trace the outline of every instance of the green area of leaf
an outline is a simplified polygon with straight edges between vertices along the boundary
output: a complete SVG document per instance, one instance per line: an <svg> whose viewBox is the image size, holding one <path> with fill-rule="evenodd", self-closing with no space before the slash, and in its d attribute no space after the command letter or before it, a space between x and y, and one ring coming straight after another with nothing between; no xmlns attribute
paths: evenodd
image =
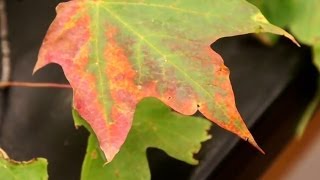
<svg viewBox="0 0 320 180"><path fill-rule="evenodd" d="M47 160L42 158L33 159L33 160L26 162L25 161L21 162L15 161L10 159L3 150L0 149L0 180L44 180L48 179L47 168Z"/></svg>
<svg viewBox="0 0 320 180"><path fill-rule="evenodd" d="M119 179L123 180L150 179L150 175L146 153L147 148L152 147L164 150L168 155L191 164L197 164L197 160L193 158L194 153L197 153L200 149L202 142L210 138L210 137L207 133L211 123L199 117L190 117L181 115L173 111L160 101L152 98L148 98L139 103L137 107L132 128L125 143L122 147L119 153L111 163L104 165L104 158L102 158L103 154L100 150L97 140L93 133L90 135L88 144L87 151L83 165L81 179L84 180L90 180ZM77 126L83 124L88 128L84 121L79 116L75 110L74 112L74 117Z"/></svg>

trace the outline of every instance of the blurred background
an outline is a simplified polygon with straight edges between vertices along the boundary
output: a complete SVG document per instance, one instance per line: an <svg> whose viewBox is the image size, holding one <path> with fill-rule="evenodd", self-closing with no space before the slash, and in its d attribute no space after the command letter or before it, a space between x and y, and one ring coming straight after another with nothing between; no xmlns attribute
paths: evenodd
<svg viewBox="0 0 320 180"><path fill-rule="evenodd" d="M302 137L291 140L288 145L284 148L276 159L271 166L267 168L266 172L263 174L261 179L271 180L272 179L286 179L290 180L313 179L318 179L320 159L320 111L318 107L316 112L312 119L306 128L304 133Z"/></svg>

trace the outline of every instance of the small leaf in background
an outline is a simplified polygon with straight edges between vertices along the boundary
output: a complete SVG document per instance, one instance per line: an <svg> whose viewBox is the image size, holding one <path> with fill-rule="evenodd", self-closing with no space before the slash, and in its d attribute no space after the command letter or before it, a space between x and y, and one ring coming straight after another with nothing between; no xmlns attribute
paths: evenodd
<svg viewBox="0 0 320 180"><path fill-rule="evenodd" d="M27 162L21 162L15 161L10 159L2 149L0 149L0 179L3 180L46 180L48 179L47 168L47 160L42 158L38 158Z"/></svg>
<svg viewBox="0 0 320 180"><path fill-rule="evenodd" d="M242 119L236 107L233 93L229 77L229 70L225 66L221 57L210 49L211 43L222 37L258 32L269 32L289 37L294 41L293 37L281 29L268 23L258 9L243 0L219 0L209 1L181 0L175 1L169 0L122 0L118 1L96 0L74 0L61 4L57 8L57 16L49 29L41 48L35 71L50 63L60 64L74 91L74 97L73 106L90 125L97 136L102 150L107 160L111 161L124 142L131 127L136 104L145 97L156 97L179 113L186 115L192 115L198 110L207 118L224 128L234 133L254 146L261 151Z"/></svg>
<svg viewBox="0 0 320 180"><path fill-rule="evenodd" d="M146 180L150 179L150 173L146 153L147 148L152 147L161 149L174 158L184 161L191 164L197 164L197 160L193 159L193 154L199 152L202 142L210 138L206 131L210 128L211 123L204 119L196 117L190 117L184 116L172 111L172 110L158 100L152 98L148 98L139 103L134 118L133 124L127 139L119 153L112 162L104 166L105 162L96 138L93 133L90 135L86 154L82 169L81 180L98 180L113 179L128 180L135 179ZM81 119L74 110L74 118L79 126Z"/></svg>

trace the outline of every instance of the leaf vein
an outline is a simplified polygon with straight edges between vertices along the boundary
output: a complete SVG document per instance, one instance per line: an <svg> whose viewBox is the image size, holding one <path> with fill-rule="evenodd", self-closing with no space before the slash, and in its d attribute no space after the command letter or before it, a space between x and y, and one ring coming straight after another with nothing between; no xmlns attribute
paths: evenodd
<svg viewBox="0 0 320 180"><path fill-rule="evenodd" d="M117 20L125 27L136 35L140 40L145 42L149 47L153 49L164 58L168 57L167 56L166 54L161 51L151 43L142 35L138 32L122 19L118 16L112 11L108 8L107 7L103 7L111 16ZM213 98L211 94L203 87L193 79L185 72L175 64L171 61L168 61L170 64L182 74L194 84L197 86L211 98Z"/></svg>

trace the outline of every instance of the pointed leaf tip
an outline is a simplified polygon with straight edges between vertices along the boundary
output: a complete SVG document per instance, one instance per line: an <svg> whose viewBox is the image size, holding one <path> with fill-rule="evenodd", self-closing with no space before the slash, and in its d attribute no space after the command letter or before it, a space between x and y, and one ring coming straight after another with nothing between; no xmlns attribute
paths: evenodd
<svg viewBox="0 0 320 180"><path fill-rule="evenodd" d="M259 151L263 154L265 155L265 153L263 149L261 148L260 147L254 139L253 137L249 137L251 138L247 138L247 141Z"/></svg>

